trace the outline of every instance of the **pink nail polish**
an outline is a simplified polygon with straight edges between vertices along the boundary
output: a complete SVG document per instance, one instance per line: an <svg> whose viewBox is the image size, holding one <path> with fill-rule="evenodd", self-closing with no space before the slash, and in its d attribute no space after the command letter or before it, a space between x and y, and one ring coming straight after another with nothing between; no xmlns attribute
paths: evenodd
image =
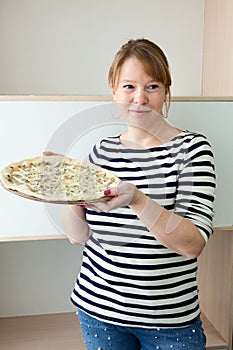
<svg viewBox="0 0 233 350"><path fill-rule="evenodd" d="M111 190L109 189L108 189L104 191L104 195L108 196L109 195L111 194Z"/></svg>

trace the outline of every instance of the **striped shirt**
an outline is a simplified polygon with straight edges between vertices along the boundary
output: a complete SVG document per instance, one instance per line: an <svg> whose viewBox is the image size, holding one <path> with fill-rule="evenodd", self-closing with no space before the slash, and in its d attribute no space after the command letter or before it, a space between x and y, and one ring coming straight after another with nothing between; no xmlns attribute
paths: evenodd
<svg viewBox="0 0 233 350"><path fill-rule="evenodd" d="M197 268L197 260L180 255L164 246L153 236L129 207L112 210L108 213L98 213L92 210L87 209L87 221L93 232L92 236L85 244L81 269L71 297L73 303L87 313L100 320L119 325L153 328L164 327L179 327L190 325L199 315L198 291L196 278ZM118 136L106 138L94 147L90 155L91 162L113 172L124 181L129 181L151 198L165 208L191 220L198 227L206 242L212 233L213 206L215 187L215 176L213 156L210 146L205 136L187 131L183 131L172 140L163 145L148 149L128 149L122 145Z"/></svg>

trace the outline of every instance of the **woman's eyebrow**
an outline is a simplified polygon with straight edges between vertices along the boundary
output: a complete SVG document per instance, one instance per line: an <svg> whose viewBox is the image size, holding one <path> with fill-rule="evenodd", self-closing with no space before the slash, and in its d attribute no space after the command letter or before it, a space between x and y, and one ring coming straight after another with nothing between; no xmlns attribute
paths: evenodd
<svg viewBox="0 0 233 350"><path fill-rule="evenodd" d="M121 83L136 83L136 81L132 80L124 79L119 82Z"/></svg>

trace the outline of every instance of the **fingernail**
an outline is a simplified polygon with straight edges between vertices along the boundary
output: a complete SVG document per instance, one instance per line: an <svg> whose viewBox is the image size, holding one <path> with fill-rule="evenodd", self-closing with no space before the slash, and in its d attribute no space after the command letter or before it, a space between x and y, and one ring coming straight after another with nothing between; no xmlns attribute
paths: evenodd
<svg viewBox="0 0 233 350"><path fill-rule="evenodd" d="M104 191L104 195L108 196L109 195L111 194L111 190L109 189L108 189Z"/></svg>
<svg viewBox="0 0 233 350"><path fill-rule="evenodd" d="M83 208L87 207L83 204L78 205L79 207Z"/></svg>

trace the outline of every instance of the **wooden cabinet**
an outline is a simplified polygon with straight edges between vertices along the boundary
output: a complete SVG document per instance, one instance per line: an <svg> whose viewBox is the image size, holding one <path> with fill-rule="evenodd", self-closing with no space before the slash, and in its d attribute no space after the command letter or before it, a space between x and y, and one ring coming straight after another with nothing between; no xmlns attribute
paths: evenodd
<svg viewBox="0 0 233 350"><path fill-rule="evenodd" d="M200 304L206 330L208 342L208 349L232 349L233 312L233 231L227 229L225 230L216 230L212 237L205 248L199 259L199 271L198 275L199 291Z"/></svg>
<svg viewBox="0 0 233 350"><path fill-rule="evenodd" d="M205 0L204 31L203 65L203 72L202 95L205 96L233 96L233 0Z"/></svg>

